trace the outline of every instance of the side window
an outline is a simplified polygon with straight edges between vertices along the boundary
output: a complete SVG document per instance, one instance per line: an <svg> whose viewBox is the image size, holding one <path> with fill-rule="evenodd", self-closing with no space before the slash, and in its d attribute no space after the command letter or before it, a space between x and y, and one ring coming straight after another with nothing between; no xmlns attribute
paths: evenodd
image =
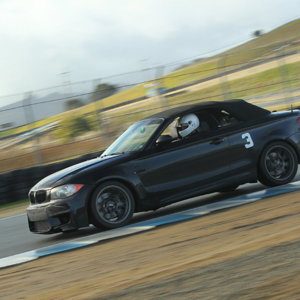
<svg viewBox="0 0 300 300"><path fill-rule="evenodd" d="M185 131L185 134L180 134L180 128L178 133L177 127L179 120L189 115L189 114L179 117L173 120L169 125L161 134L157 141L157 142L165 147L175 147L197 141L207 137L210 135L210 127L207 113L201 112L192 113L193 116L187 117L186 121L182 121L181 128L182 133ZM196 117L200 123L195 128L193 125L193 121ZM191 127L192 131L186 132L186 129ZM191 118L190 123L189 122L189 118Z"/></svg>
<svg viewBox="0 0 300 300"><path fill-rule="evenodd" d="M228 112L224 110L221 110L216 112L215 117L217 121L218 124L218 128L222 128L236 124L239 122L238 119L233 116Z"/></svg>

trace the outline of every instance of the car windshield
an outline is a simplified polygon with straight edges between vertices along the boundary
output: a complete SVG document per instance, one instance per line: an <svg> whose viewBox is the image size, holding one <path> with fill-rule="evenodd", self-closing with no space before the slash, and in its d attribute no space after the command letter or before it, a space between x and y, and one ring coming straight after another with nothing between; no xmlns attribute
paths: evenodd
<svg viewBox="0 0 300 300"><path fill-rule="evenodd" d="M149 140L157 129L162 123L163 119L156 118L154 119L148 119L140 121L136 123L131 126L118 138L113 142L101 156L106 156L125 153L130 152L137 151L141 150L144 146Z"/></svg>

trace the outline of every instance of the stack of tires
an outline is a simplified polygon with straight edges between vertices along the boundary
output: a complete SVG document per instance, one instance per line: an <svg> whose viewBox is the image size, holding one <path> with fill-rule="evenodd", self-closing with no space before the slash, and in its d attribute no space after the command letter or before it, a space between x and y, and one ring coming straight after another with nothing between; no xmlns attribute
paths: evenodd
<svg viewBox="0 0 300 300"><path fill-rule="evenodd" d="M22 200L28 199L28 193L31 188L38 182L45 177L58 171L73 165L99 156L101 153L97 152L97 153L88 154L81 157L52 164L24 169L12 171L12 172L0 174L0 204L4 204Z"/></svg>
<svg viewBox="0 0 300 300"><path fill-rule="evenodd" d="M8 190L8 182L7 178L9 174L9 173L7 174L0 174L0 204L5 204L11 202L9 199Z"/></svg>
<svg viewBox="0 0 300 300"><path fill-rule="evenodd" d="M28 198L28 193L31 187L32 181L32 177L33 173L32 168L27 168L29 169L18 170L11 172L12 178L10 182L10 194L13 200L13 201L24 200Z"/></svg>

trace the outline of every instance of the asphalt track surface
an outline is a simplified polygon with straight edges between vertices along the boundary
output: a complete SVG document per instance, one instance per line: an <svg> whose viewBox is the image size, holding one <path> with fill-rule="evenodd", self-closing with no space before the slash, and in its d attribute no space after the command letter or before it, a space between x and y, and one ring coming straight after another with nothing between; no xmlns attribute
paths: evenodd
<svg viewBox="0 0 300 300"><path fill-rule="evenodd" d="M100 232L100 230L92 226L77 231L72 233L61 233L49 235L44 235L32 234L28 229L26 214L19 215L0 219L0 258L6 257L28 251L48 246L71 240L75 238L87 236ZM148 220L153 218L167 215L172 213L197 207L206 204L215 202L229 198L254 192L264 190L266 187L258 183L256 184L246 184L239 187L235 192L222 194L220 193L215 193L189 199L180 202L160 209L154 212L139 213L134 216L132 223ZM300 170L299 170L294 180L295 181L300 180Z"/></svg>

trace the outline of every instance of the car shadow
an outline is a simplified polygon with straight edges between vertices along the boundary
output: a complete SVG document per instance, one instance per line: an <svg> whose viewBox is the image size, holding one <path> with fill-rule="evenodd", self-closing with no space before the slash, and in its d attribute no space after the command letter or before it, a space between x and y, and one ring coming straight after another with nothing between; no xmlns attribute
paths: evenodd
<svg viewBox="0 0 300 300"><path fill-rule="evenodd" d="M128 224L131 225L140 222L152 219L153 218L160 217L174 213L191 209L231 198L259 191L266 188L262 185L258 183L256 184L247 184L240 187L236 190L231 192L221 193L216 193L208 194L192 198L175 203L158 209L154 211L143 212L134 214L132 221ZM48 241L58 242L59 241L61 242L78 238L91 235L102 232L106 231L108 230L99 229L91 225L90 226L71 232L59 233L49 236Z"/></svg>
<svg viewBox="0 0 300 300"><path fill-rule="evenodd" d="M255 184L255 186L248 185L247 187L242 187L236 190L231 192L221 193L214 193L196 197L181 201L159 209L155 211L147 212L137 213L130 224L147 220L153 218L159 217L191 209L213 203L217 202L231 198L241 196L249 193L256 192L261 190L265 187L260 184Z"/></svg>

